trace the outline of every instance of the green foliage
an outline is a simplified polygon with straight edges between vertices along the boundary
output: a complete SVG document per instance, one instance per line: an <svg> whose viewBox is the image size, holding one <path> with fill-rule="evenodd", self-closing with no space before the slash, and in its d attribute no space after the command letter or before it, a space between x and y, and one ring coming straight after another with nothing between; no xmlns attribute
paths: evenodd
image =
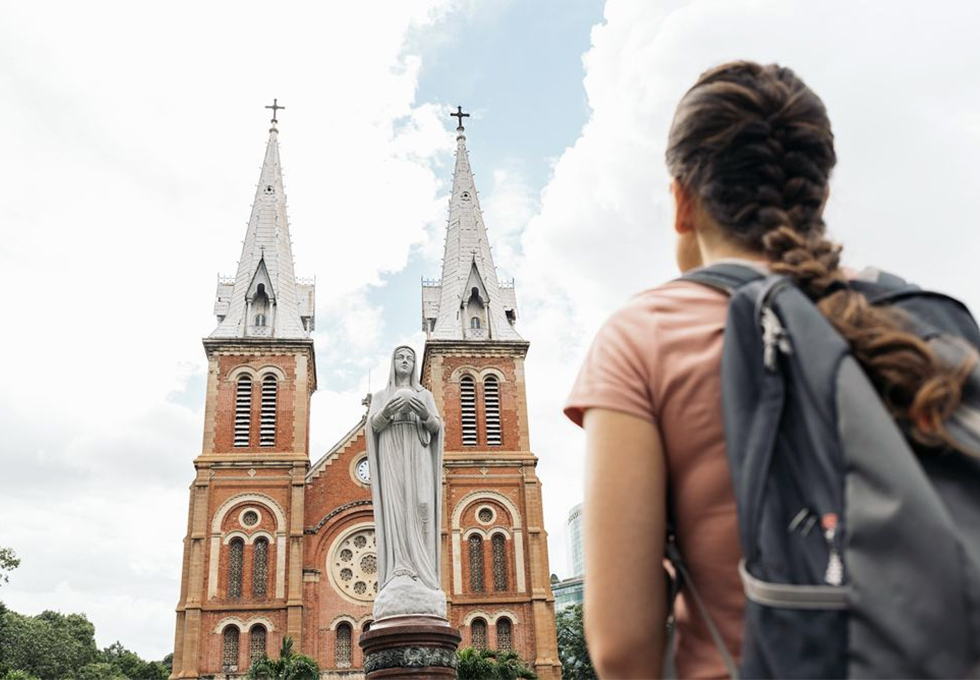
<svg viewBox="0 0 980 680"><path fill-rule="evenodd" d="M146 662L118 642L100 651L96 648L93 624L82 614L62 614L58 612L46 611L36 616L25 616L12 611L0 603L0 680L138 680L167 680L170 671L164 662Z"/></svg>
<svg viewBox="0 0 980 680"><path fill-rule="evenodd" d="M582 605L576 604L568 607L557 614L556 620L558 652L562 667L562 674L563 680L595 680L597 676L592 664L588 651L584 634L583 613Z"/></svg>
<svg viewBox="0 0 980 680"><path fill-rule="evenodd" d="M535 679L536 675L530 667L513 651L501 651L468 647L457 651L457 676L459 680L500 680Z"/></svg>
<svg viewBox="0 0 980 680"><path fill-rule="evenodd" d="M74 676L74 680L128 680L127 676L121 672L110 663L102 662L94 662L81 667Z"/></svg>
<svg viewBox="0 0 980 680"><path fill-rule="evenodd" d="M9 572L16 568L20 565L20 560L16 556L15 552L10 548L0 547L0 584L5 583L9 581Z"/></svg>
<svg viewBox="0 0 980 680"><path fill-rule="evenodd" d="M320 670L315 660L311 657L293 652L293 641L291 637L284 637L278 659L272 659L264 654L251 665L245 677L251 680L318 680L320 676Z"/></svg>
<svg viewBox="0 0 980 680"><path fill-rule="evenodd" d="M151 662L146 662L134 652L126 649L119 641L99 652L99 661L110 666L116 674L129 680L165 680L169 677L170 671L164 663L155 661ZM115 680L115 676L106 676L111 678Z"/></svg>
<svg viewBox="0 0 980 680"><path fill-rule="evenodd" d="M11 670L4 674L0 674L0 680L41 680L36 676L32 675L26 671L20 670Z"/></svg>
<svg viewBox="0 0 980 680"><path fill-rule="evenodd" d="M4 616L4 640L0 662L5 669L26 671L41 678L56 680L70 678L83 666L97 661L97 650L94 638L94 626L81 614L64 615L58 612L46 611L36 616L24 616L8 610Z"/></svg>

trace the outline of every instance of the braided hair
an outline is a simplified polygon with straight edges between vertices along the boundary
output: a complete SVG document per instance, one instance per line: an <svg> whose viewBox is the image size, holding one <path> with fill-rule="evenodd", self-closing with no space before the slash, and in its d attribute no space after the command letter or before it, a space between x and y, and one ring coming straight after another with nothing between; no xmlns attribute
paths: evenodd
<svg viewBox="0 0 980 680"><path fill-rule="evenodd" d="M959 366L946 365L911 329L907 318L898 308L871 306L861 294L849 289L839 265L841 246L826 239L822 214L836 157L830 123L823 102L788 68L743 61L724 64L704 73L680 101L669 134L666 160L669 171L684 189L694 195L728 240L767 258L771 271L791 277L846 340L893 416L917 442L928 447L945 445L960 448L943 424L960 403L962 387L976 361L976 356Z"/></svg>

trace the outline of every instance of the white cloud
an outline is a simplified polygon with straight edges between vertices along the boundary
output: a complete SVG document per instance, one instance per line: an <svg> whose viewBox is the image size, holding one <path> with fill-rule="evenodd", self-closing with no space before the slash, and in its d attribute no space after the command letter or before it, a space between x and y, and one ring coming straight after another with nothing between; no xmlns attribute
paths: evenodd
<svg viewBox="0 0 980 680"><path fill-rule="evenodd" d="M125 2L3 5L0 16L0 124L6 131L0 195L0 279L5 295L7 365L0 386L0 427L3 431L0 513L18 520L0 525L0 545L12 545L25 560L1 595L14 608L29 614L47 607L88 612L103 646L118 638L146 657L162 657L172 645L191 459L201 450L205 365L200 340L214 325L211 309L216 272L234 272L263 154L269 112L261 107L278 96L281 146L298 275L316 275L321 320L342 309L345 321L317 336L318 349L335 336L355 359L341 368L354 374L374 352L384 327L381 308L364 304L365 287L402 268L412 247L426 242L432 223L443 218L442 180L432 168L447 162L453 145L437 106L414 102L421 60L403 49L407 37L421 35L447 12L448 0L414 0L377 6L367 3L269 5L260 2L174 3L152 8ZM338 436L358 419L363 388L342 387L317 394L316 442Z"/></svg>
<svg viewBox="0 0 980 680"><path fill-rule="evenodd" d="M980 23L980 9L967 3L814 3L773 1L660 3L608 0L603 24L594 28L584 81L593 113L577 141L555 163L554 176L542 192L540 212L528 221L522 240L523 259L516 268L523 335L532 341L527 370L532 445L540 457L553 571L565 574L563 525L567 511L581 498L584 440L580 432L557 415L598 324L632 294L676 276L670 222L672 213L663 158L666 134L676 103L701 72L733 57L781 63L795 69L825 101L835 129L839 161L827 214L831 235L844 241L846 261L857 265L874 264L897 271L927 286L954 292L980 312L980 298L971 277L980 243L974 197L980 194L980 176L974 170L980 151L980 96L973 86L980 62L972 37Z"/></svg>
<svg viewBox="0 0 980 680"><path fill-rule="evenodd" d="M413 2L328 4L170 3L150 9L133 3L4 4L0 12L0 127L8 131L0 180L0 285L4 291L6 369L0 387L1 514L0 545L15 546L25 562L0 594L13 609L30 613L49 607L90 613L103 646L119 639L146 657L160 657L171 648L191 459L200 451L205 370L200 338L211 329L214 274L233 272L265 143L268 98L279 97L281 142L298 275L317 275L319 390L313 401L312 457L326 451L360 416L369 373L375 391L387 380L386 311L368 294L415 252L434 262L441 256L453 140L441 118L445 104L414 101L420 62L402 43L433 34L449 3L420 0ZM979 21L974 5L929 3L651 2L610 0L587 56L585 86L593 113L579 138L554 164L554 176L538 197L516 159L491 170L483 204L499 267L517 279L522 334L532 342L526 369L532 444L539 456L553 571L564 573L565 512L582 497L582 436L558 414L589 340L601 321L631 293L674 276L663 144L674 104L700 71L735 56L790 64L824 97L835 126L840 160L827 217L853 263L874 262L980 304L970 277L980 244L972 196L979 195L980 113L974 82L980 56L971 46ZM464 4L468 12L497 12L497 6ZM421 349L418 332L403 337Z"/></svg>

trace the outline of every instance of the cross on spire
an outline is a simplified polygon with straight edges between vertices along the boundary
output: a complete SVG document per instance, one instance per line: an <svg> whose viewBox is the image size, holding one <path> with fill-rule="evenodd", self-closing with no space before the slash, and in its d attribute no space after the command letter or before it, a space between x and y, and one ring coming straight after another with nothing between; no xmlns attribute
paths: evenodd
<svg viewBox="0 0 980 680"><path fill-rule="evenodd" d="M461 106L457 106L457 112L451 113L450 116L458 118L458 130L464 130L462 119L471 115L463 112Z"/></svg>
<svg viewBox="0 0 980 680"><path fill-rule="evenodd" d="M273 105L266 105L265 108L272 110L273 114L271 121L272 125L277 123L277 111L287 107L277 105L277 98L274 98L274 102Z"/></svg>

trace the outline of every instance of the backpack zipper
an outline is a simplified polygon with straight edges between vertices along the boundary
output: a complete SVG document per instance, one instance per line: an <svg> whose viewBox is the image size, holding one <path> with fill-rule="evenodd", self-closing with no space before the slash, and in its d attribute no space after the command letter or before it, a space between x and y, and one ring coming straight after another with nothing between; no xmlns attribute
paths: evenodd
<svg viewBox="0 0 980 680"><path fill-rule="evenodd" d="M843 565L837 545L838 514L834 513L827 513L821 516L821 527L829 549L828 561L824 581L828 584L834 586L840 586L843 582Z"/></svg>

